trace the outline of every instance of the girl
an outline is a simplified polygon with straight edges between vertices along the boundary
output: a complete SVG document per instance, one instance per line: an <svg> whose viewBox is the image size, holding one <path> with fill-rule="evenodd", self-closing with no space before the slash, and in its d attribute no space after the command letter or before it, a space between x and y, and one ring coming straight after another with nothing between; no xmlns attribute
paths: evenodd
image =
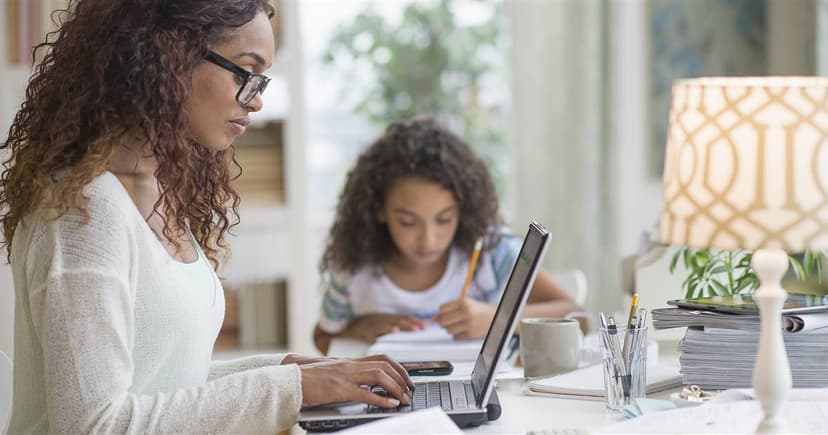
<svg viewBox="0 0 828 435"><path fill-rule="evenodd" d="M275 44L269 19L275 11L265 0L83 0L71 2L59 33L41 47L46 51L31 80L22 106L0 148L10 156L0 181L0 216L13 272L16 295L14 397L9 433L275 433L293 426L302 406L356 399L387 408L408 402L410 381L401 366L385 358L331 360L285 355L264 355L231 361L211 362L212 348L224 316L223 291L214 271L239 199L229 184L233 140L246 129L249 113L260 110L268 79L262 74L272 62ZM383 397L367 391L362 385L382 385L393 397Z"/></svg>
<svg viewBox="0 0 828 435"><path fill-rule="evenodd" d="M436 322L458 339L481 338L486 334L503 287L519 250L522 239L509 234L499 223L497 198L488 169L465 142L427 117L390 125L385 133L360 156L354 169L349 173L321 264L324 294L320 319L314 334L316 346L325 354L332 337L353 337L372 342L379 336L393 331L422 329L430 321ZM580 308L542 271L538 276L523 315L559 317ZM460 297L475 240L484 236L484 247L466 298Z"/></svg>

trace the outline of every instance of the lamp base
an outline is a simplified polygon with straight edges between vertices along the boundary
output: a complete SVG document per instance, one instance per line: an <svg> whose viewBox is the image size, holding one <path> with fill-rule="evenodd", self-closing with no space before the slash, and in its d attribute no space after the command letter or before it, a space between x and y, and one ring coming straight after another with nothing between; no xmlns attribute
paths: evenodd
<svg viewBox="0 0 828 435"><path fill-rule="evenodd" d="M754 299L759 307L760 321L759 345L753 373L753 385L757 399L760 403L765 414L757 429L757 433L786 433L786 427L780 411L790 393L792 386L791 372L783 340L781 318L783 306L788 293L780 286L780 281L788 267L788 258L786 252L775 249L760 249L753 253L751 264L761 284L754 294Z"/></svg>

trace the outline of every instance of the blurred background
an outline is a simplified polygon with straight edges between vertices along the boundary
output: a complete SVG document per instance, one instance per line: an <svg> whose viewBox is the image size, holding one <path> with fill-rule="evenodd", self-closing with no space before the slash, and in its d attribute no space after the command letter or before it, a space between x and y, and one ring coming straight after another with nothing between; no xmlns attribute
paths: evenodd
<svg viewBox="0 0 828 435"><path fill-rule="evenodd" d="M392 121L427 113L437 117L470 142L487 161L496 179L503 215L515 233L522 234L532 218L544 224L554 235L544 266L551 271L576 268L585 272L588 284L587 310L616 311L630 286L622 258L647 251L661 202L661 179L671 84L677 78L717 75L824 74L828 71L828 0L280 0L274 29L279 42L263 111L252 116L253 126L237 144L237 157L245 171L236 186L242 195L241 222L230 237L234 256L223 269L228 314L216 351L229 353L284 349L314 354L311 336L319 305L317 265L345 176L360 152ZM66 0L3 0L0 16L0 129L4 137L22 99L31 69L30 48L52 29L49 12L66 4ZM10 353L12 346L13 285L7 264L0 266L0 349ZM658 289L660 300L679 297L679 290L666 277Z"/></svg>

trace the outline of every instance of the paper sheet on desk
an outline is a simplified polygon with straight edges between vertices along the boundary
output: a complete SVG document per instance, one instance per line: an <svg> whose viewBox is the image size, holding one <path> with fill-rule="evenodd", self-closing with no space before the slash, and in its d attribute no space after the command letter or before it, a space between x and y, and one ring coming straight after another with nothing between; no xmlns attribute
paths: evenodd
<svg viewBox="0 0 828 435"><path fill-rule="evenodd" d="M787 400L788 401L813 401L828 402L828 388L793 388ZM727 402L751 400L755 400L755 394L753 389L728 389L715 394L710 400L711 403L718 402Z"/></svg>
<svg viewBox="0 0 828 435"><path fill-rule="evenodd" d="M758 401L742 401L744 402L710 403L699 406L679 408L647 415L594 429L595 434L652 434L677 433L698 434L702 433L721 434L754 434L763 414ZM781 413L786 425L787 433L816 433L823 434L828 426L828 402L788 402L783 405Z"/></svg>
<svg viewBox="0 0 828 435"><path fill-rule="evenodd" d="M594 400L604 400L603 364L597 364L560 375L527 381L527 387L530 392L550 394L555 397ZM647 366L647 384L646 393L651 394L681 385L681 377L678 366L653 364Z"/></svg>
<svg viewBox="0 0 828 435"><path fill-rule="evenodd" d="M438 407L433 407L424 410L412 412L395 417L387 418L368 423L338 432L342 434L423 434L427 435L434 434L461 434L461 431L445 413Z"/></svg>
<svg viewBox="0 0 828 435"><path fill-rule="evenodd" d="M379 337L375 343L368 349L368 354L386 354L398 361L423 361L446 360L454 362L459 361L475 361L483 344L483 339L469 340L456 340L443 328L435 324L430 324L430 326L420 331L408 331L389 334Z"/></svg>

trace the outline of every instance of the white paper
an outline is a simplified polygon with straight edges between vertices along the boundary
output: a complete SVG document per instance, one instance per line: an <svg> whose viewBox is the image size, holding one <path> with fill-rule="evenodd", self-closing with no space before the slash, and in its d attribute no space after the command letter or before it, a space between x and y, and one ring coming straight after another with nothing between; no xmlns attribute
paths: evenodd
<svg viewBox="0 0 828 435"><path fill-rule="evenodd" d="M710 403L693 407L685 407L647 415L599 428L594 432L599 434L630 433L642 434L685 433L691 434L707 433L724 434L745 433L754 434L763 414L757 400L725 403ZM828 402L803 402L797 401L784 403L781 413L789 433L825 433L828 422Z"/></svg>
<svg viewBox="0 0 828 435"><path fill-rule="evenodd" d="M529 390L538 393L545 393L554 394L559 397L569 395L575 398L586 398L582 396L590 396L594 398L604 398L603 364L598 364L560 375L532 380L526 383ZM681 377L677 366L654 364L647 366L647 384L646 393L650 394L681 385Z"/></svg>
<svg viewBox="0 0 828 435"><path fill-rule="evenodd" d="M679 344L680 358L684 385L696 384L706 390L719 390L731 388L749 388L752 384L752 375L758 346L759 332L706 327L702 329L687 329L684 340ZM789 361L794 387L828 387L828 366L824 362L824 356L828 349L828 335L823 331L784 333L784 342Z"/></svg>
<svg viewBox="0 0 828 435"><path fill-rule="evenodd" d="M452 335L445 329L435 323L430 322L426 328L416 331L402 331L383 335L377 338L376 343L420 343L424 342L431 343L442 343L455 341Z"/></svg>
<svg viewBox="0 0 828 435"><path fill-rule="evenodd" d="M430 326L420 331L410 331L393 333L382 336L369 348L368 354L386 354L395 360L403 362L412 361L432 361L436 360L461 361L475 361L483 344L483 339L469 340L456 340L443 328L435 324L430 324Z"/></svg>
<svg viewBox="0 0 828 435"><path fill-rule="evenodd" d="M420 434L427 435L450 434L462 434L462 432L446 414L438 407L433 407L427 409L404 414L398 416L382 419L369 423L360 425L338 432L342 434Z"/></svg>
<svg viewBox="0 0 828 435"><path fill-rule="evenodd" d="M828 388L796 388L791 390L788 401L815 401L828 402ZM755 393L753 389L729 389L716 394L709 400L712 402L727 402L751 400L755 400Z"/></svg>

